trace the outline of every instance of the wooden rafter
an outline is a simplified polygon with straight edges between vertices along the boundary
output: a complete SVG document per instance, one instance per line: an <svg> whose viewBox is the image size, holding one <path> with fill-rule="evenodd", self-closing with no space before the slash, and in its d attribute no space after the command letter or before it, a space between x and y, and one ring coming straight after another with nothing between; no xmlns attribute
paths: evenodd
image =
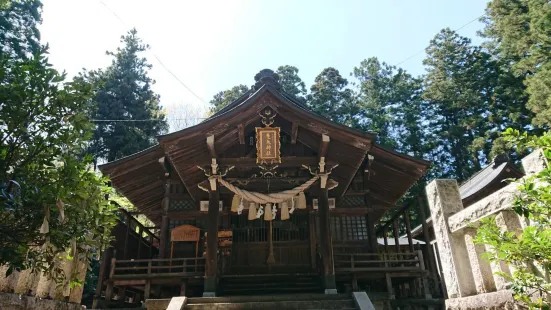
<svg viewBox="0 0 551 310"><path fill-rule="evenodd" d="M239 144L244 145L245 143L245 139L244 128L243 124L239 124L237 127L238 132Z"/></svg>
<svg viewBox="0 0 551 310"><path fill-rule="evenodd" d="M294 122L292 123L291 134L291 144L296 144L297 140L298 132L298 123Z"/></svg>

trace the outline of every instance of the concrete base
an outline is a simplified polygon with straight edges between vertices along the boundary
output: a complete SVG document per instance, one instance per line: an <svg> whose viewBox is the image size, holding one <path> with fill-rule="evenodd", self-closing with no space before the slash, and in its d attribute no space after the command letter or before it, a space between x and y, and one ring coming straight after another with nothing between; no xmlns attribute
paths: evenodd
<svg viewBox="0 0 551 310"><path fill-rule="evenodd" d="M338 294L337 289L325 289L325 294L328 295L334 295Z"/></svg>
<svg viewBox="0 0 551 310"><path fill-rule="evenodd" d="M209 298L213 298L216 297L216 293L214 292L204 292L203 295L203 297Z"/></svg>
<svg viewBox="0 0 551 310"><path fill-rule="evenodd" d="M147 299L145 302L145 306L147 310L166 310L170 303L170 299Z"/></svg>
<svg viewBox="0 0 551 310"><path fill-rule="evenodd" d="M474 310L499 309L508 310L515 310L520 309L516 303L510 290L502 290L496 292L486 293L468 297L447 299L445 302L446 310L467 310L465 309Z"/></svg>
<svg viewBox="0 0 551 310"><path fill-rule="evenodd" d="M187 302L187 298L185 296L182 296L178 297L173 297L170 302L166 310L183 310Z"/></svg>
<svg viewBox="0 0 551 310"><path fill-rule="evenodd" d="M353 292L353 295L355 303L358 309L363 310L376 310L375 306L373 304L369 298L366 292Z"/></svg>

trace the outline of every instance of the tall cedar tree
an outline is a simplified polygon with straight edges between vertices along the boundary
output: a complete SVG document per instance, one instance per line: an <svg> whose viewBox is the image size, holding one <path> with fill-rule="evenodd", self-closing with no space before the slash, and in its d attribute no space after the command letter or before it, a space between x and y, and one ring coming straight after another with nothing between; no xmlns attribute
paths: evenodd
<svg viewBox="0 0 551 310"><path fill-rule="evenodd" d="M245 94L250 88L246 85L240 84L228 90L221 91L214 95L213 99L209 102L213 105L210 110L211 113L215 113L222 109Z"/></svg>
<svg viewBox="0 0 551 310"><path fill-rule="evenodd" d="M461 181L466 179L473 173L481 169L481 163L480 152L485 151L477 138L484 137L489 125L486 118L488 112L487 97L489 90L485 68L487 57L479 47L473 46L468 38L462 37L449 29L443 29L431 42L426 51L428 56L423 62L426 66L425 88L424 97L430 105L431 126L434 134L439 142L434 160L441 163L443 175L456 178Z"/></svg>
<svg viewBox="0 0 551 310"><path fill-rule="evenodd" d="M279 82L285 92L293 96L298 100L303 103L306 101L306 88L305 84L302 80L298 75L299 69L293 66L287 65L277 67L276 73L279 75Z"/></svg>
<svg viewBox="0 0 551 310"><path fill-rule="evenodd" d="M376 58L370 58L361 62L360 66L354 68L353 75L359 82L358 92L359 98L358 103L361 112L359 116L362 124L362 129L378 133L378 141L381 145L399 150L421 158L426 151L427 141L423 138L424 133L422 126L422 116L421 81L412 77L402 69L381 62Z"/></svg>
<svg viewBox="0 0 551 310"><path fill-rule="evenodd" d="M354 95L353 91L348 88L349 81L340 75L339 71L332 67L328 67L323 70L315 79L314 83L311 87L308 97L308 105L313 111L333 121L353 127L357 127L355 116L357 114Z"/></svg>
<svg viewBox="0 0 551 310"><path fill-rule="evenodd" d="M13 59L27 59L38 53L43 49L40 43L40 34L37 27L41 20L41 15L42 5L41 1L33 0L11 1L9 0L2 4L0 11L0 53L7 55Z"/></svg>
<svg viewBox="0 0 551 310"><path fill-rule="evenodd" d="M534 125L548 128L551 124L551 55L549 51L551 47L551 4L545 0L532 0L528 1L520 0L495 0L488 3L486 11L486 26L483 32L484 36L491 39L499 54L499 57L512 63L515 75L525 78L526 92L529 96L528 108L536 114L532 121Z"/></svg>
<svg viewBox="0 0 551 310"><path fill-rule="evenodd" d="M358 99L359 113L357 118L361 120L360 129L372 131L378 134L379 144L419 158L431 159L430 155L433 150L434 142L427 127L426 104L422 99L422 80L413 77L402 69L381 62L376 58L370 58L361 62L359 67L354 68L353 75L358 81ZM424 190L425 178L411 188L404 200L414 198ZM418 212L410 209L410 219L413 225L419 224L421 219L417 217ZM436 172L433 168L429 174L434 175ZM392 214L387 214L387 221Z"/></svg>
<svg viewBox="0 0 551 310"><path fill-rule="evenodd" d="M137 31L133 29L120 38L124 46L115 52L108 52L114 59L109 67L104 70L99 70L85 73L83 76L91 81L96 86L96 92L93 101L98 105L91 118L98 120L91 147L96 159L101 158L111 161L133 154L155 144L155 137L169 129L159 102L159 96L152 91L151 86L154 82L147 74L151 66L140 53L145 52L150 47L141 41L137 35Z"/></svg>

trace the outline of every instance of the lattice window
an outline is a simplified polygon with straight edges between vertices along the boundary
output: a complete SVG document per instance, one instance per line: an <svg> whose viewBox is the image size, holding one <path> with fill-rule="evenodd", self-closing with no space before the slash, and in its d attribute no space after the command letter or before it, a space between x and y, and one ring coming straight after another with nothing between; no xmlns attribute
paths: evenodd
<svg viewBox="0 0 551 310"><path fill-rule="evenodd" d="M197 210L196 204L191 200L170 200L169 205L169 211L182 211Z"/></svg>
<svg viewBox="0 0 551 310"><path fill-rule="evenodd" d="M333 241L352 241L367 240L367 225L366 220L364 216L331 216L330 218L331 232ZM317 215L316 220L316 230L319 238L319 218Z"/></svg>
<svg viewBox="0 0 551 310"><path fill-rule="evenodd" d="M365 205L364 197L362 196L343 196L340 200L338 204L338 207L346 208L349 207L364 207Z"/></svg>

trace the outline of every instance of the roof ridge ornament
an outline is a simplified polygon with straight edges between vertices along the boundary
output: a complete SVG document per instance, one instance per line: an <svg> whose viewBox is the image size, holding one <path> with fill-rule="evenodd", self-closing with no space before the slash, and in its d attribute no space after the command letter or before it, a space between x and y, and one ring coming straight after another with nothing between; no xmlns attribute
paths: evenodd
<svg viewBox="0 0 551 310"><path fill-rule="evenodd" d="M282 89L281 88L281 84L279 83L279 79L280 79L279 75L272 70L270 69L264 69L257 73L254 78L256 82L253 89L258 90L264 85L270 86L278 90Z"/></svg>

